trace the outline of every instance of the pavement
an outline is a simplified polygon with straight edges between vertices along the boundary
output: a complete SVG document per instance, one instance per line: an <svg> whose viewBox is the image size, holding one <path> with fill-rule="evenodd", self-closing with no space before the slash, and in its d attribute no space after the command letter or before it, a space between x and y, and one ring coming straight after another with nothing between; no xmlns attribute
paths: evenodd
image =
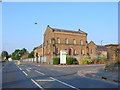
<svg viewBox="0 0 120 90"><path fill-rule="evenodd" d="M102 88L111 89L112 87L112 90L118 90L118 85L113 83L103 81L99 80L92 79L90 78L82 77L77 74L78 70L87 70L88 68L101 68L102 66L103 65L95 66L97 65L92 66L87 66L87 67L83 65L84 66L79 65L70 67L68 65L67 67L63 66L60 67L60 64L59 66L55 65L56 66L51 65L47 65L33 64L35 65L28 63L30 64L22 63L21 65L17 65L17 63L15 62L6 62L6 64L4 66L2 76L3 80L2 84L3 88L33 88L38 89L53 88L70 89L75 89L80 90L86 88L93 88L97 90L99 88L104 89Z"/></svg>

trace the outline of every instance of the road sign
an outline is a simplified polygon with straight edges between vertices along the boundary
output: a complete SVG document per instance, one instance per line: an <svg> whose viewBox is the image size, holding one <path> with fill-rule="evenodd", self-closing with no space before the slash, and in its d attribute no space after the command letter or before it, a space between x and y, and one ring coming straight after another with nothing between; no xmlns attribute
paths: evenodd
<svg viewBox="0 0 120 90"><path fill-rule="evenodd" d="M65 50L61 50L60 53L60 64L66 64L66 56L67 54Z"/></svg>

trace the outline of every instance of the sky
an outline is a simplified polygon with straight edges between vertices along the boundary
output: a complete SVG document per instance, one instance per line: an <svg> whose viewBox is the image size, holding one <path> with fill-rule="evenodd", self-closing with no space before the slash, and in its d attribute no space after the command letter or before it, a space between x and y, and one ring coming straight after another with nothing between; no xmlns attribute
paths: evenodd
<svg viewBox="0 0 120 90"><path fill-rule="evenodd" d="M88 42L93 41L96 43L94 44L100 45L102 39L103 41L103 45L110 44L114 44L118 43L118 3L116 2L5 2L3 3L2 4L2 46L3 44L2 50L5 50L11 53L16 49L19 49L26 48L29 52L33 50L33 48L42 44L43 40L43 35L46 29L47 25L49 25L54 28L64 29L77 31L79 29L83 30L83 31L88 33ZM33 24L37 22L39 24Z"/></svg>

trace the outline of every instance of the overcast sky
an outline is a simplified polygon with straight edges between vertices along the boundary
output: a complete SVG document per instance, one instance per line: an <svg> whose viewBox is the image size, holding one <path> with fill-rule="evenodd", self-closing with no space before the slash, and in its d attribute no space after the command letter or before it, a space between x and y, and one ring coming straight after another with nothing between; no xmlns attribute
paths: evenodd
<svg viewBox="0 0 120 90"><path fill-rule="evenodd" d="M88 42L93 41L98 45L100 45L101 40L103 40L103 45L110 44L118 43L118 3L116 2L75 2L77 3L69 2L64 3L46 2L35 2L37 3L29 2L4 2L2 5L2 15L3 23L2 21L3 26L2 27L3 31L2 36L3 34L3 43L2 41L3 46L3 50L7 50L11 54L15 49L19 48L20 49L25 48L29 51L32 51L33 48L40 45L42 42L43 37L43 33L45 32L47 25L49 25L54 28L57 28L71 30L77 31L79 29L83 30L83 31L88 33ZM39 24L34 24L36 22Z"/></svg>

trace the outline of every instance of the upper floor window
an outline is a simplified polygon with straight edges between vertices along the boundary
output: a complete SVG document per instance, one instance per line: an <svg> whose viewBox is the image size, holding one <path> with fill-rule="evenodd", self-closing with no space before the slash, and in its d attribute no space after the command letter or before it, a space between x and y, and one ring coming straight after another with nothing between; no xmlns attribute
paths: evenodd
<svg viewBox="0 0 120 90"><path fill-rule="evenodd" d="M60 43L60 39L58 37L57 39L57 43Z"/></svg>
<svg viewBox="0 0 120 90"><path fill-rule="evenodd" d="M83 41L81 39L80 41L80 45L83 45Z"/></svg>
<svg viewBox="0 0 120 90"><path fill-rule="evenodd" d="M74 38L73 43L74 44L76 44L76 40Z"/></svg>
<svg viewBox="0 0 120 90"><path fill-rule="evenodd" d="M65 39L65 44L68 44L68 39Z"/></svg>

